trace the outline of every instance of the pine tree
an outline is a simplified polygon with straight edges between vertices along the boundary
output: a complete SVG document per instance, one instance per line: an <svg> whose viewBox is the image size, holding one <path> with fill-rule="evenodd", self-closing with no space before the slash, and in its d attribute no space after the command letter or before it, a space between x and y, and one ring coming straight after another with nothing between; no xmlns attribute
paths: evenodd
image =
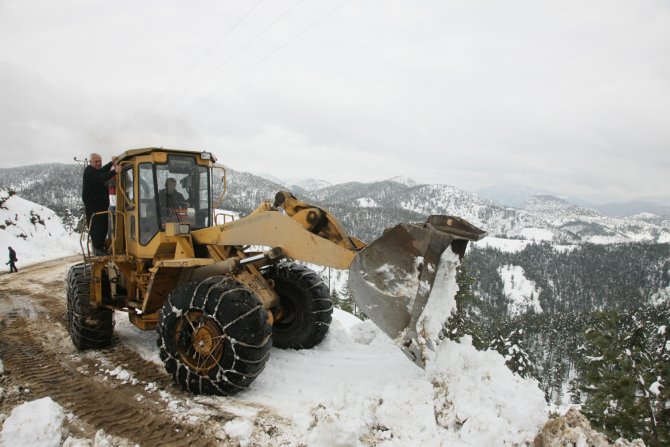
<svg viewBox="0 0 670 447"><path fill-rule="evenodd" d="M582 410L592 423L614 437L641 438L650 446L668 445L670 441L668 411L670 400L663 384L670 370L670 359L667 355L667 325L670 315L666 307L649 307L637 310L613 310L600 313L595 325L585 333L586 341L581 350L585 360L582 364L582 390L588 396Z"/></svg>
<svg viewBox="0 0 670 447"><path fill-rule="evenodd" d="M495 350L505 357L506 365L515 373L524 378L530 377L537 378L536 372L530 357L524 346L524 329L513 329L506 338L499 333L490 344L490 349Z"/></svg>
<svg viewBox="0 0 670 447"><path fill-rule="evenodd" d="M471 335L473 346L478 349L485 349L488 345L482 338L481 319L475 316L473 310L478 305L478 301L472 290L475 280L469 273L469 265L465 257L461 262L456 277L456 281L459 289L455 297L456 305L456 309L445 323L439 337L457 341L465 335Z"/></svg>

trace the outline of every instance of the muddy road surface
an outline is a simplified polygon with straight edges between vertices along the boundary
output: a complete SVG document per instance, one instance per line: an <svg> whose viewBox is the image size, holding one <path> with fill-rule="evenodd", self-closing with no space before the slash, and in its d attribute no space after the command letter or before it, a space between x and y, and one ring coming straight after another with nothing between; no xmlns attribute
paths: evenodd
<svg viewBox="0 0 670 447"><path fill-rule="evenodd" d="M7 415L19 404L48 396L64 408L68 415L64 437L93 440L102 431L114 445L181 446L239 445L237 440L228 436L224 426L242 413L248 421L251 415L258 442L268 441L288 423L268 409L233 398L193 396L176 387L161 365L144 359L115 336L111 347L97 351L77 351L72 345L67 330L64 277L68 266L80 261L78 256L24 268L17 274L0 275L0 358L4 366L4 373L0 377L0 413ZM123 314L116 313L116 319L123 318Z"/></svg>

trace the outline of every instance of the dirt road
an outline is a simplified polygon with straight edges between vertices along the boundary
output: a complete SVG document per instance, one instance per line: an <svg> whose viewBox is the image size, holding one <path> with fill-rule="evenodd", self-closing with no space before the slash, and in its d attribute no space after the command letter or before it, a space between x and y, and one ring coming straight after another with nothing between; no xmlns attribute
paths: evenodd
<svg viewBox="0 0 670 447"><path fill-rule="evenodd" d="M5 389L0 395L0 413L9 414L13 407L24 402L48 396L73 415L66 428L74 438L93 439L98 430L118 439L118 444L149 446L178 446L239 445L228 437L221 426L237 417L230 411L256 414L254 425L270 435L279 429L266 421L274 419L269 410L234 399L191 396L175 387L170 378L160 365L145 360L115 337L111 347L105 350L80 352L73 347L67 332L64 281L67 264L78 262L80 258L68 258L22 269L18 274L0 275L0 355L6 373L0 377L0 386Z"/></svg>

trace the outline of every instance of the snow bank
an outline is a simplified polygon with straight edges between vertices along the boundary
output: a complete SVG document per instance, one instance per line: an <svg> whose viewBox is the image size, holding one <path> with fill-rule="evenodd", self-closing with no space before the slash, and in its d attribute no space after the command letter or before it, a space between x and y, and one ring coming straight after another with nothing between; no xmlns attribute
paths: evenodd
<svg viewBox="0 0 670 447"><path fill-rule="evenodd" d="M80 253L79 235L75 233L71 235L65 230L59 217L51 210L42 206L16 196L9 197L8 191L1 190L0 195L0 252L0 259L3 259L3 265L8 258L7 247L11 246L16 251L18 260L16 264L19 271L24 266Z"/></svg>
<svg viewBox="0 0 670 447"><path fill-rule="evenodd" d="M306 351L272 351L272 357L264 372L240 398L274 407L282 414L291 414L297 429L306 436L308 445L339 446L378 445L382 446L495 445L510 445L532 441L546 419L544 397L536 381L523 379L509 370L503 357L494 351L479 352L473 347L470 338L464 338L460 344L446 340L440 343L437 334L455 305L457 256L449 250L442 257L429 302L417 325L418 332L425 338L426 346L437 346L434 352L424 351L427 364L425 371L418 368L403 355L394 343L369 321L353 323L351 315L336 310L329 334L319 347Z"/></svg>

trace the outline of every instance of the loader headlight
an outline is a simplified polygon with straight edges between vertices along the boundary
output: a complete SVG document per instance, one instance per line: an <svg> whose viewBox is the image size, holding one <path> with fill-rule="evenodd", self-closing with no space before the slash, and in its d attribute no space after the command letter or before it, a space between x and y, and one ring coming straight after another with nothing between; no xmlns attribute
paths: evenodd
<svg viewBox="0 0 670 447"><path fill-rule="evenodd" d="M212 158L212 154L208 152L202 152L201 155L200 154L202 160L211 160Z"/></svg>
<svg viewBox="0 0 670 447"><path fill-rule="evenodd" d="M188 235L190 232L190 224L184 223L168 222L165 226L165 232L166 236L173 236Z"/></svg>

